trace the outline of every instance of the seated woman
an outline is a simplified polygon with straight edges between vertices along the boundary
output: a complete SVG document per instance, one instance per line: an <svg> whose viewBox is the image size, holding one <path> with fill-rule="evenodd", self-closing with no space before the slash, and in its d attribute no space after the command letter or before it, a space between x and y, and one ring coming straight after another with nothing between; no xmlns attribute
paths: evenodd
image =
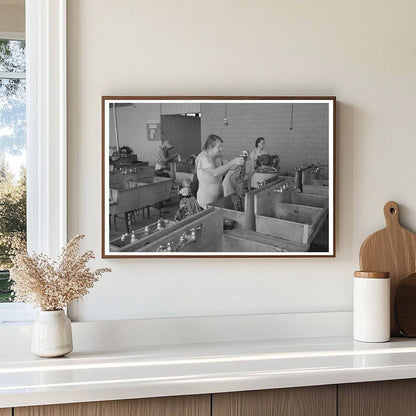
<svg viewBox="0 0 416 416"><path fill-rule="evenodd" d="M237 157L228 162L225 161L222 157L222 150L223 140L218 135L210 134L207 138L202 151L197 157L195 162L197 175L199 182L199 186L197 194L197 201L200 206L205 209L207 205L219 199L223 195L222 178L228 171L244 164L244 159L241 157Z"/></svg>
<svg viewBox="0 0 416 416"><path fill-rule="evenodd" d="M250 159L254 169L257 165L256 162L258 157L261 155L269 153L265 150L265 139L262 137L258 137L255 142L255 148L250 154Z"/></svg>

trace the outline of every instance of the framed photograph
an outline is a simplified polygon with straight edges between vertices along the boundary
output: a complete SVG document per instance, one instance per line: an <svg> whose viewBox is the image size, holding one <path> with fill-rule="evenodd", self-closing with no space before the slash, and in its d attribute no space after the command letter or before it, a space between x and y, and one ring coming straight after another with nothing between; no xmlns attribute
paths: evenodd
<svg viewBox="0 0 416 416"><path fill-rule="evenodd" d="M102 256L106 258L159 257L335 257L335 143L336 97L225 97L183 97L103 96L102 101Z"/></svg>

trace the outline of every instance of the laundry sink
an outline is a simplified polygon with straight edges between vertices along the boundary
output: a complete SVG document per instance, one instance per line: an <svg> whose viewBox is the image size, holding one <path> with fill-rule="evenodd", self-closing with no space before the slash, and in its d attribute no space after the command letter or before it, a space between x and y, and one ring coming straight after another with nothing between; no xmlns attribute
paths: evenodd
<svg viewBox="0 0 416 416"><path fill-rule="evenodd" d="M256 229L257 232L289 240L296 243L311 244L314 239L324 224L328 214L328 199L319 195L304 194L295 192L291 188L277 193L278 186L275 189L255 195L254 206Z"/></svg>
<svg viewBox="0 0 416 416"><path fill-rule="evenodd" d="M282 186L275 188L274 202L278 202L295 204L307 206L311 207L328 208L328 197L323 195L301 192L297 192L295 189L291 188L283 190Z"/></svg>
<svg viewBox="0 0 416 416"><path fill-rule="evenodd" d="M252 175L251 180L251 188L258 188L268 183L278 179L278 173L276 172L256 172Z"/></svg>
<svg viewBox="0 0 416 416"><path fill-rule="evenodd" d="M224 231L222 245L222 251L227 252L308 252L310 247L308 244L296 243L287 240L263 234L250 230L243 230L239 229L237 230L232 230Z"/></svg>
<svg viewBox="0 0 416 416"><path fill-rule="evenodd" d="M295 204L283 203L275 203L273 206L269 207L264 211L263 215L274 218L304 224L313 224L315 220L319 215L322 211L322 210L318 208Z"/></svg>
<svg viewBox="0 0 416 416"><path fill-rule="evenodd" d="M329 196L329 187L327 186L321 185L303 184L302 186L303 188L303 192L306 193L310 194L319 195L327 197Z"/></svg>
<svg viewBox="0 0 416 416"><path fill-rule="evenodd" d="M293 192L292 195L292 202L301 205L312 207L327 208L328 206L328 198L325 196L313 194L299 193Z"/></svg>
<svg viewBox="0 0 416 416"><path fill-rule="evenodd" d="M303 192L321 195L328 196L329 186L329 173L328 166L312 166L311 168L304 171L302 175L302 180Z"/></svg>
<svg viewBox="0 0 416 416"><path fill-rule="evenodd" d="M128 251L140 253L151 252L168 253L168 246L172 255L176 252L202 253L201 252L263 253L307 252L310 248L309 244L298 243L268 235L257 233L256 231L239 228L240 229L224 230L223 226L224 216L224 212L221 208L215 207L211 207L172 226L141 240L128 248L124 248L120 251ZM181 244L181 236L188 235L192 229L195 230L195 238L191 240L186 239Z"/></svg>

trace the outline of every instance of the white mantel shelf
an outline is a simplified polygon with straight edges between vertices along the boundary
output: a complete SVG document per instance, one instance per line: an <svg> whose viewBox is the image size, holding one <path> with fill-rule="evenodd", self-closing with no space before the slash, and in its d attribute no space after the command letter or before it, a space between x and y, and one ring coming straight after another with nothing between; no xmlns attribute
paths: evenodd
<svg viewBox="0 0 416 416"><path fill-rule="evenodd" d="M0 354L0 407L6 407L137 398L279 388L411 378L416 377L416 340L397 338L388 343L370 344L354 342L348 337L317 338L234 342L218 342L178 345L144 346L122 350L102 351L77 351L64 358L52 359L37 358L28 353Z"/></svg>

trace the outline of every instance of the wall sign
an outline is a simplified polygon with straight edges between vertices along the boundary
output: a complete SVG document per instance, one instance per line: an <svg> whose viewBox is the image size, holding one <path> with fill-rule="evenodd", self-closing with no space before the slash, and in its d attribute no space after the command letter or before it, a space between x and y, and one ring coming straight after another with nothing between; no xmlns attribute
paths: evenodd
<svg viewBox="0 0 416 416"><path fill-rule="evenodd" d="M160 121L156 120L152 121L147 122L147 137L148 141L160 141L161 139L161 130L160 125L161 127Z"/></svg>

